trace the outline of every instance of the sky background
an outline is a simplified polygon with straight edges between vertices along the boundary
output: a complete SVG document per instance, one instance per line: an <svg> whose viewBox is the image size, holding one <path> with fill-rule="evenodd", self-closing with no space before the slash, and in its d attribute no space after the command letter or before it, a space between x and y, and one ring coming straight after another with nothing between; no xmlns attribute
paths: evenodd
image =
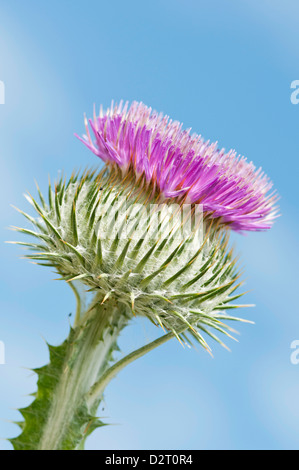
<svg viewBox="0 0 299 470"><path fill-rule="evenodd" d="M91 114L94 103L109 106L111 99L139 100L183 123L208 139L218 140L221 147L234 148L268 173L281 197L280 204L282 215L270 232L234 236L245 270L245 289L251 291L242 299L257 306L239 313L257 324L239 326L240 343L230 343L231 353L214 344L214 360L205 351L185 350L175 341L170 342L129 366L107 388L104 409L99 412L112 425L96 431L87 442L87 449L299 449L299 365L290 364L291 343L299 338L298 283L298 206L299 105L290 103L291 81L299 79L299 4L297 0L208 0L111 1L55 0L46 3L36 0L0 0L0 78L5 84L5 105L0 105L0 154L1 164L0 209L1 213L0 236L1 265L0 280L0 340L6 344L6 364L0 366L0 438L18 435L18 427L9 421L21 419L16 409L30 403L29 393L35 391L36 377L26 369L44 365L49 359L44 339L56 345L66 337L69 326L68 314L74 311L74 300L68 287L53 280L53 273L22 260L20 248L4 244L5 240L23 238L7 230L8 225L23 225L23 219L9 204L28 209L23 193L27 190L35 194L34 178L45 191L49 173L54 180L59 170L70 174L73 169L98 164L96 158L72 134L84 132L83 113ZM127 352L152 339L156 333L149 323L138 321L126 330L121 340L122 350ZM10 444L3 439L0 449L11 449Z"/></svg>

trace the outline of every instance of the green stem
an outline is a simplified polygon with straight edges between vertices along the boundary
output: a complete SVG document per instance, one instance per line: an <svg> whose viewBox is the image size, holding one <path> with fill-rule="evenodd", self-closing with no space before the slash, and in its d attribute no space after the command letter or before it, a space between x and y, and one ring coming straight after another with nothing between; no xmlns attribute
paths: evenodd
<svg viewBox="0 0 299 470"><path fill-rule="evenodd" d="M128 318L124 307L112 300L108 301L102 305L99 296L95 296L91 305L86 311L82 312L82 304L78 306L80 313L76 317L76 327L72 329L68 338L62 345L57 347L49 346L50 356L50 364L35 371L38 375L38 388L35 400L26 408L20 410L24 418L24 422L18 423L23 431L19 437L10 440L16 450L68 450L83 449L86 437L96 428L103 425L96 415L105 387L124 367L174 337L175 333L169 333L144 346L129 354L111 366L113 352L117 349L117 340L121 330L128 324ZM182 333L186 329L183 328L178 334Z"/></svg>
<svg viewBox="0 0 299 470"><path fill-rule="evenodd" d="M101 397L106 387L111 380L125 367L139 358L161 345L173 338L175 336L174 333L168 333L140 348L127 355L105 371L98 381L94 384L87 396L87 403L91 406ZM186 326L176 333L179 334L186 330Z"/></svg>
<svg viewBox="0 0 299 470"><path fill-rule="evenodd" d="M92 310L88 310L81 318L80 324L70 331L69 337L63 344L57 347L49 346L50 364L34 371L38 374L38 388L35 400L26 408L20 410L25 420L18 423L23 432L17 437L11 440L15 450L74 450L82 447L86 438L95 428L104 425L95 415L100 401L96 401L90 407L85 398L92 386L96 383L112 361L113 352L117 349L117 340L122 329L129 322L123 307L111 301L101 305L95 297Z"/></svg>
<svg viewBox="0 0 299 470"><path fill-rule="evenodd" d="M82 303L80 295L78 291L72 282L70 282L68 283L72 290L75 296L76 300L76 313L74 323L74 327L78 326L79 325L82 311Z"/></svg>
<svg viewBox="0 0 299 470"><path fill-rule="evenodd" d="M123 315L116 306L112 312L103 307L96 307L94 311L93 318L81 328L79 328L68 349L60 380L56 388L45 425L42 431L38 450L53 450L65 448L71 439L72 432L80 416L85 413L91 415L94 410L84 402L84 397L101 374L108 362L111 350L115 348L118 335L124 324ZM84 425L88 425L88 421Z"/></svg>

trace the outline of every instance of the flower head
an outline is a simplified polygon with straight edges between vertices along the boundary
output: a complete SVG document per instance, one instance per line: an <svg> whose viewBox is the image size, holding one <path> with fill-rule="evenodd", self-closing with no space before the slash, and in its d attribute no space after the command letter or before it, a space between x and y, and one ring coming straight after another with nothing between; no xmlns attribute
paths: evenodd
<svg viewBox="0 0 299 470"><path fill-rule="evenodd" d="M127 318L145 316L181 339L180 332L185 329L208 349L201 331L221 342L211 330L228 334L223 320L235 319L224 312L237 306L229 303L240 295L232 295L237 287L235 283L239 277L233 252L228 246L228 227L237 230L262 230L270 227L275 215L275 195L268 194L272 184L262 172L232 151L226 153L198 136L182 129L181 124L151 110L141 103L136 103L114 106L88 122L95 136L93 140L86 120L87 135L81 140L107 164L99 174L88 172L71 177L69 181L60 179L55 186L55 192L49 187L49 204L40 194L41 204L28 197L40 217L25 216L38 228L36 232L24 231L42 240L38 245L29 244L29 249L39 249L27 257L55 267L61 278L71 283L75 281L88 287L95 295L96 303L121 306Z"/></svg>
<svg viewBox="0 0 299 470"><path fill-rule="evenodd" d="M219 150L216 143L205 142L200 135L190 134L190 130L182 130L181 124L153 111L142 103L135 102L129 107L127 102L123 107L122 101L119 105L112 104L105 114L101 111L99 116L94 115L94 119L88 121L95 137L93 141L86 121L87 134L81 141L107 164L116 165L120 168L123 175L132 173L138 181L141 177L147 186L151 185L165 198L183 199L189 203L199 203L203 205L203 210L214 218L218 218L233 229L238 231L249 230L264 230L270 228L276 213L274 205L277 198L273 192L269 194L272 184L261 169L256 170L255 166L232 150L226 153L224 149Z"/></svg>

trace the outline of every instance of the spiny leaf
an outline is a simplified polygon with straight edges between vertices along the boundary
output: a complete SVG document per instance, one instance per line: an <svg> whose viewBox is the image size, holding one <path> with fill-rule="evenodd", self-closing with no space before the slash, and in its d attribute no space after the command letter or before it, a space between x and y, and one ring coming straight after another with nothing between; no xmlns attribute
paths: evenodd
<svg viewBox="0 0 299 470"><path fill-rule="evenodd" d="M137 265L135 269L134 270L135 273L140 273L143 269L147 262L150 258L156 247L156 242L148 251L140 261Z"/></svg>
<svg viewBox="0 0 299 470"><path fill-rule="evenodd" d="M59 197L58 192L56 187L55 189L55 212L57 220L57 224L60 224L61 218L60 210Z"/></svg>
<svg viewBox="0 0 299 470"><path fill-rule="evenodd" d="M80 263L85 267L86 261L82 254L71 244L63 240L61 240L71 251L71 252L75 254Z"/></svg>
<svg viewBox="0 0 299 470"><path fill-rule="evenodd" d="M72 205L71 216L71 227L73 239L73 245L76 246L78 245L78 233L77 229L76 212L76 205L74 201Z"/></svg>
<svg viewBox="0 0 299 470"><path fill-rule="evenodd" d="M37 182L35 181L36 186L39 196L40 200L44 210L47 210L47 206L45 202L44 198L41 192Z"/></svg>

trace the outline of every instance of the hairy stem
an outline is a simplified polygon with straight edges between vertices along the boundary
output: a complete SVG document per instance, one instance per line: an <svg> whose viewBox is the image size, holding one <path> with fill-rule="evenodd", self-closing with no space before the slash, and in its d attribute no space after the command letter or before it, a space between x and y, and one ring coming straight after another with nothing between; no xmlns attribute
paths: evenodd
<svg viewBox="0 0 299 470"><path fill-rule="evenodd" d="M96 416L97 411L105 388L110 381L126 366L175 336L175 333L169 333L134 351L112 365L114 351L118 349L117 340L121 330L128 324L128 318L124 306L112 300L102 304L97 294L88 308L84 311L82 301L78 306L74 327L70 332L69 336L62 345L57 347L49 346L50 358L50 364L35 371L38 375L38 388L35 401L26 408L19 410L26 421L18 423L23 431L21 435L11 440L15 450L68 450L83 449L86 438L92 431L103 424ZM184 332L185 327L176 334Z"/></svg>
<svg viewBox="0 0 299 470"><path fill-rule="evenodd" d="M76 305L76 312L75 316L74 327L75 327L79 325L82 311L82 301L80 295L78 291L72 282L69 282L69 286L70 286L75 296L77 304Z"/></svg>
<svg viewBox="0 0 299 470"><path fill-rule="evenodd" d="M93 317L84 325L77 329L75 336L69 346L65 359L64 367L58 384L56 388L46 422L41 434L41 438L38 447L39 450L48 450L63 449L64 445L63 442L69 441L68 434L71 430L72 426L76 425L76 414L84 413L84 411L91 415L93 410L85 402L83 398L97 380L106 366L111 354L111 349L115 348L117 338L121 329L124 325L123 317L116 306L112 312L103 307L95 307ZM87 405L87 409L83 410Z"/></svg>

